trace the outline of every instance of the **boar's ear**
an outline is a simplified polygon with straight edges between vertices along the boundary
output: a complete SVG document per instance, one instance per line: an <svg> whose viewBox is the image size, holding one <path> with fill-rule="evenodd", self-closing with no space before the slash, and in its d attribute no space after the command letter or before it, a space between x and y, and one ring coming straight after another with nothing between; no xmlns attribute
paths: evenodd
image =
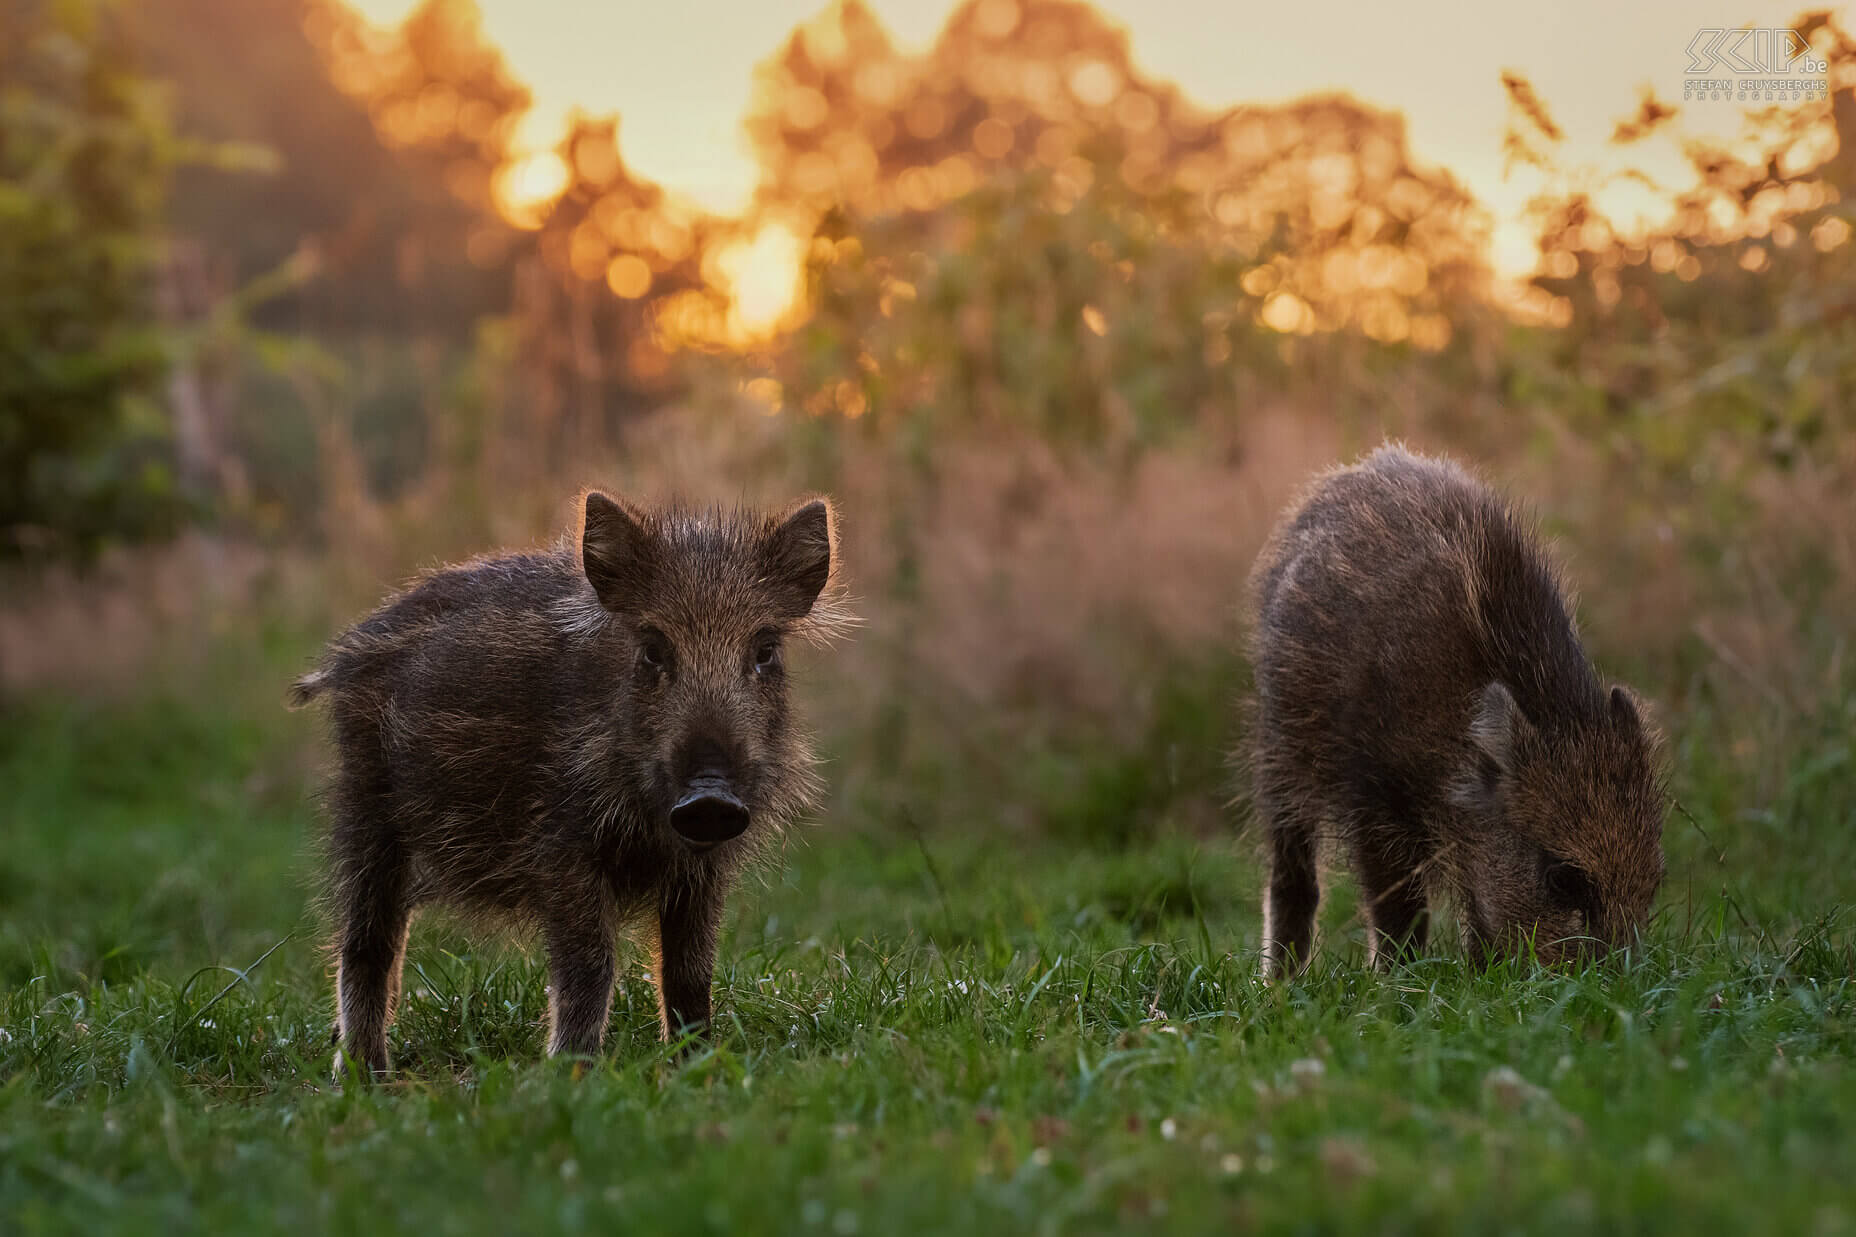
<svg viewBox="0 0 1856 1237"><path fill-rule="evenodd" d="M835 549L834 514L828 501L813 498L788 515L769 535L763 549L769 582L775 592L782 617L794 620L806 616L830 579Z"/></svg>
<svg viewBox="0 0 1856 1237"><path fill-rule="evenodd" d="M1470 721L1469 736L1477 754L1477 776L1480 786L1487 792L1493 793L1512 771L1515 736L1522 720L1518 707L1508 689L1498 681L1492 681L1482 689Z"/></svg>
<svg viewBox="0 0 1856 1237"><path fill-rule="evenodd" d="M635 606L648 587L653 553L651 538L635 513L596 490L586 494L581 548L583 570L604 608L616 611Z"/></svg>
<svg viewBox="0 0 1856 1237"><path fill-rule="evenodd" d="M1642 733L1644 729L1640 707L1630 691L1621 685L1614 685L1609 695L1609 714L1614 724L1625 733L1633 735Z"/></svg>

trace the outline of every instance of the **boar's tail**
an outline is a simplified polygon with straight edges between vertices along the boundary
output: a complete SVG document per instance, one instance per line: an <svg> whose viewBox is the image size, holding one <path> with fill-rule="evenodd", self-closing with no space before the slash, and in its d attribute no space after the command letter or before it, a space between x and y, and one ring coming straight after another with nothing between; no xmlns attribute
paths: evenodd
<svg viewBox="0 0 1856 1237"><path fill-rule="evenodd" d="M299 678L291 684L287 697L287 706L292 709L300 709L308 705L324 692L329 685L329 673L327 669L320 668Z"/></svg>

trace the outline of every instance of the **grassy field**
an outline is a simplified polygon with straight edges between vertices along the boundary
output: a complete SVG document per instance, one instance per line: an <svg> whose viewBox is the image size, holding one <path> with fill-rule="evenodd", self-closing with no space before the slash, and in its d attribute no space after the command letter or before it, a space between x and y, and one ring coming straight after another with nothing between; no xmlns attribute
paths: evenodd
<svg viewBox="0 0 1856 1237"><path fill-rule="evenodd" d="M1256 879L1244 840L1172 829L1122 847L1069 845L924 812L919 835L840 810L734 902L717 985L721 1025L714 1047L674 1062L656 1042L653 993L635 954L620 990L607 1055L583 1076L540 1059L543 976L528 955L421 923L394 1042L403 1076L378 1088L330 1085L329 982L311 901L315 726L279 708L280 686L308 646L279 634L194 674L105 703L43 698L15 706L0 739L0 1231L550 1232L576 1229L807 1233L1160 1231L1834 1233L1856 1231L1856 890L1856 776L1849 705L1798 731L1781 775L1753 780L1710 754L1731 739L1730 721L1690 716L1678 725L1677 786L1694 818L1670 816L1671 878L1648 946L1599 970L1471 972L1447 955L1384 977L1361 970L1361 934L1343 887L1326 914L1326 948L1309 978L1277 990L1255 983Z"/></svg>

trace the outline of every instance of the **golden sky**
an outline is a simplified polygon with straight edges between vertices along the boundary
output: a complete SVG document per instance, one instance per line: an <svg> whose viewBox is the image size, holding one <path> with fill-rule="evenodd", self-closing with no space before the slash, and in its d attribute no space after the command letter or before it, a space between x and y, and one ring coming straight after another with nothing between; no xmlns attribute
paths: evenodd
<svg viewBox="0 0 1856 1237"><path fill-rule="evenodd" d="M1535 255L1520 209L1539 183L1522 174L1504 180L1500 143L1507 110L1499 75L1510 68L1530 77L1567 135L1564 152L1569 162L1618 165L1606 142L1615 121L1634 109L1641 86L1652 86L1663 100L1681 105L1688 46L1702 27L1787 26L1808 3L1801 0L1571 0L1474 6L1448 0L1355 0L1318 6L1249 0L1096 0L1097 7L1130 29L1134 62L1143 73L1172 79L1202 106L1279 101L1334 88L1406 114L1414 156L1452 170L1496 215L1493 261L1503 274L1521 274ZM739 126L749 102L753 67L777 48L794 26L820 12L823 0L478 0L487 32L537 99L522 139L540 148L552 144L571 109L620 114L621 150L636 171L710 209L731 213L747 202L756 174ZM931 44L954 0L867 0L904 49ZM1684 132L1731 135L1739 130L1739 109L1732 103L1700 101L1681 108ZM375 21L394 22L414 6L415 0L348 0ZM1679 180L1679 164L1665 145L1661 163L1633 150L1631 161L1666 179ZM1848 28L1850 4L1819 5L1837 11Z"/></svg>

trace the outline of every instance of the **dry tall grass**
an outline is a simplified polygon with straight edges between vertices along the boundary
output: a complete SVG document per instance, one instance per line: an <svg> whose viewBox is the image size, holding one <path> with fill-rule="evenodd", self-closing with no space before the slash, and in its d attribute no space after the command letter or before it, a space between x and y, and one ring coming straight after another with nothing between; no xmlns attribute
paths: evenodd
<svg viewBox="0 0 1856 1237"><path fill-rule="evenodd" d="M1092 749L1138 753L1156 722L1156 683L1237 651L1241 593L1255 551L1283 506L1308 476L1371 444L1331 415L1284 407L1232 420L1234 428L1116 462L1061 452L1035 440L944 443L912 463L876 439L841 433L822 467L803 421L735 405L673 408L637 423L609 457L529 488L485 492L439 472L386 505L350 485L318 552L194 534L161 551L111 558L89 574L46 573L0 602L0 690L107 690L200 662L215 644L283 618L308 642L362 612L386 589L427 563L548 538L573 519L572 495L595 483L638 496L781 504L824 478L843 508L848 572L863 625L851 643L812 665L813 714L844 759L833 778L856 795L921 763L970 768L977 782L1009 780L1020 754L1086 738ZM1580 590L1585 628L1609 671L1636 678L1668 720L1706 705L1736 720L1742 738L1724 757L1756 764L1844 689L1856 595L1856 460L1755 470L1729 493L1699 484L1690 493L1632 485L1627 462L1575 435L1547 435L1501 453L1457 451L1544 516ZM1417 432L1413 445L1442 451L1450 443Z"/></svg>

